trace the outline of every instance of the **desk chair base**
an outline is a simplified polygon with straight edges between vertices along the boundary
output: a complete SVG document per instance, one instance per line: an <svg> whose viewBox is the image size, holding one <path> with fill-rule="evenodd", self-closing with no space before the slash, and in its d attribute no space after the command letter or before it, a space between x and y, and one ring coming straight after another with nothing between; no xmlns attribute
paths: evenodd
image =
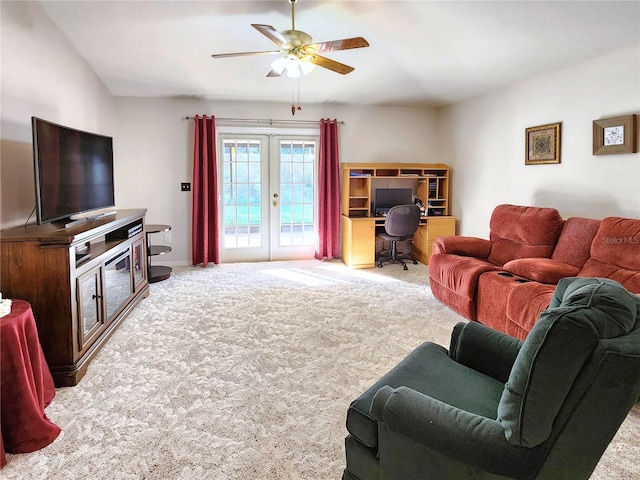
<svg viewBox="0 0 640 480"><path fill-rule="evenodd" d="M412 261L414 265L418 265L418 261L411 256L402 254L402 252L398 252L397 247L397 241L392 241L391 249L390 253L386 255L382 255L376 260L376 264L378 268L382 268L384 263L398 263L402 265L404 270L409 270L404 260Z"/></svg>

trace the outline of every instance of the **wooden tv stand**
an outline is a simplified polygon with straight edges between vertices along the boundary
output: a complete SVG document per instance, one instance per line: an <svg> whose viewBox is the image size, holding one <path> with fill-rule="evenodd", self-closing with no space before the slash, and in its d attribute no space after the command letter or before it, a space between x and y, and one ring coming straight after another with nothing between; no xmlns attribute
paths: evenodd
<svg viewBox="0 0 640 480"><path fill-rule="evenodd" d="M115 214L99 218L68 228L56 223L9 228L0 232L0 290L4 297L27 300L32 306L43 351L57 387L76 385L86 372L90 361L131 311L149 292L147 269L144 220L147 209L118 210Z"/></svg>

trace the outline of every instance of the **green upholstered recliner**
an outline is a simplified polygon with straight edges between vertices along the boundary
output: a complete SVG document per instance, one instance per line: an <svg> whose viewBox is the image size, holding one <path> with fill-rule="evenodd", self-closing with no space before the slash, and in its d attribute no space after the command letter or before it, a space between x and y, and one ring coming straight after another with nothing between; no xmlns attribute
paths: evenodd
<svg viewBox="0 0 640 480"><path fill-rule="evenodd" d="M597 278L566 278L558 284L549 309L544 312L524 342L474 322L457 324L452 334L450 349L431 343L424 343L351 404L347 413L346 465L342 480L365 480L528 479L571 480L588 479L609 443L640 394L640 299L612 280Z"/></svg>

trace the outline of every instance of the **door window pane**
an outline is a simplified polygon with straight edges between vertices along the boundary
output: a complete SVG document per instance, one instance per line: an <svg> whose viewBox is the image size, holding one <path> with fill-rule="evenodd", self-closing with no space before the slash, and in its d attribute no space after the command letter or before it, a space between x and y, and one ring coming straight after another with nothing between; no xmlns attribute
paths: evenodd
<svg viewBox="0 0 640 480"><path fill-rule="evenodd" d="M223 146L223 178L224 244L224 248L261 247L261 200L262 190L261 179L262 175L261 166L261 143L256 140L236 140L226 139Z"/></svg>
<svg viewBox="0 0 640 480"><path fill-rule="evenodd" d="M315 241L314 227L315 221L315 187L316 181L315 166L316 142L312 141L288 141L280 141L280 195L280 245L284 246L305 245L314 245Z"/></svg>

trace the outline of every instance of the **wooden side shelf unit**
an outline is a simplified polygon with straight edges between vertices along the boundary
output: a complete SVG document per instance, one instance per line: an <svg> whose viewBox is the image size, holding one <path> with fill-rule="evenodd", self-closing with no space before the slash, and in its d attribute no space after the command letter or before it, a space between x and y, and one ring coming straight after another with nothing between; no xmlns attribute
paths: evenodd
<svg viewBox="0 0 640 480"><path fill-rule="evenodd" d="M343 261L352 268L370 268L375 266L375 254L376 246L375 237L376 229L384 225L384 217L374 217L374 201L376 188L412 188L414 196L420 199L425 205L425 210L412 244L412 255L421 262L427 264L430 256L432 243L438 236L455 235L455 227L456 219L450 215L450 204L449 200L451 168L444 164L353 163L343 163L342 167L341 220L342 254Z"/></svg>
<svg viewBox="0 0 640 480"><path fill-rule="evenodd" d="M57 387L76 385L86 372L90 361L131 311L149 292L147 272L146 244L144 220L146 209L120 210L115 214L96 219L68 228L58 223L50 223L10 228L0 232L0 289L5 297L27 300L32 306L43 351Z"/></svg>
<svg viewBox="0 0 640 480"><path fill-rule="evenodd" d="M168 253L172 251L171 246L161 245L151 245L150 235L156 233L171 231L171 226L162 224L148 224L146 227L147 241L148 255L147 259L149 283L153 283L165 280L169 278L172 271L171 267L159 265L151 265L151 257Z"/></svg>

